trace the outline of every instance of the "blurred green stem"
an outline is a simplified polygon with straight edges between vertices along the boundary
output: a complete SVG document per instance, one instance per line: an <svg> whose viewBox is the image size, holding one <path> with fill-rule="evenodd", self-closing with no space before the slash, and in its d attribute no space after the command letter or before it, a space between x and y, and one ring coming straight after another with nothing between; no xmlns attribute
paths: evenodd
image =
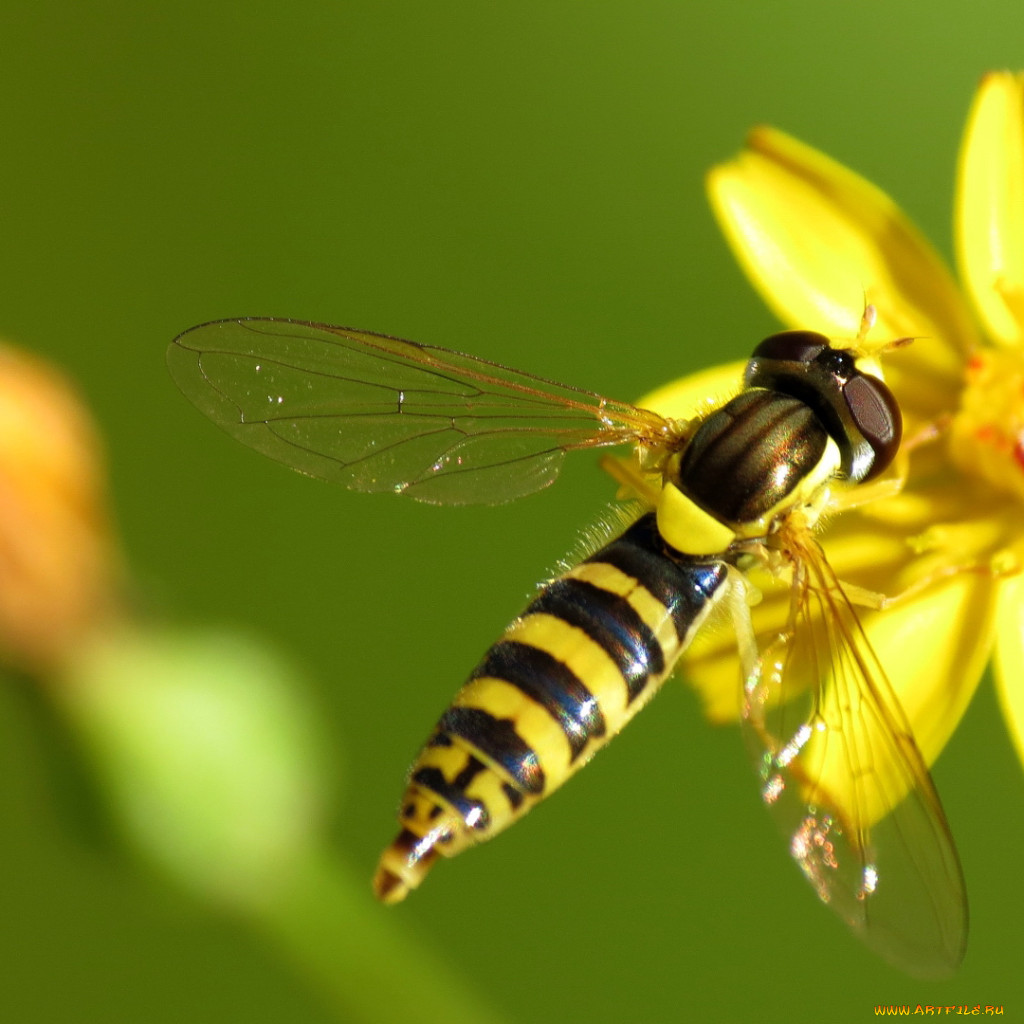
<svg viewBox="0 0 1024 1024"><path fill-rule="evenodd" d="M346 866L333 858L311 855L301 869L295 871L291 884L265 905L259 923L338 1011L342 1020L378 1024L382 1022L466 1024L498 1024L503 1018L484 1003L455 970L399 921L400 911L383 907L370 897L368 881L361 885Z"/></svg>

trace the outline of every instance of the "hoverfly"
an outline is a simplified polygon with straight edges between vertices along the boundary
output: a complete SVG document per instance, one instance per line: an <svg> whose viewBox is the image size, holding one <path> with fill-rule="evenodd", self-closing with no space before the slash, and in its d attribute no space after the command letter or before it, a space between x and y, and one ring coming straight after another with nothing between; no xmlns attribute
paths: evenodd
<svg viewBox="0 0 1024 1024"><path fill-rule="evenodd" d="M840 494L880 475L893 462L901 442L901 410L882 378L876 357L885 347L867 345L868 313L859 335L846 345L807 330L770 335L755 348L735 396L704 414L680 421L460 353L358 330L290 320L238 319L202 324L179 336L168 349L169 370L186 397L233 437L294 469L366 492L392 492L436 504L502 503L551 485L567 451L632 444L631 461L605 460L613 475L640 499L637 512L623 533L539 589L537 596L484 656L435 727L411 769L399 814L401 831L383 855L373 884L379 899L395 903L416 887L439 856L451 856L512 824L589 760L653 696L716 605L731 611L739 642L745 730L757 761L764 801L777 817L794 858L818 895L874 950L912 974L938 976L959 965L966 941L966 902L960 866L941 804L900 707L844 589L812 535L816 521ZM748 573L760 566L791 587L786 631L758 652L748 612Z"/></svg>

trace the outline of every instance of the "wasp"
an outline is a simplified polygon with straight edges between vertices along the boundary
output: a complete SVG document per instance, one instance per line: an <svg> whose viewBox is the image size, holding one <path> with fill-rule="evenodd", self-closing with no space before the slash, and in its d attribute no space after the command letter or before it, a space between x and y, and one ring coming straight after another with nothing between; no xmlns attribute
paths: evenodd
<svg viewBox="0 0 1024 1024"><path fill-rule="evenodd" d="M239 441L301 472L366 492L391 492L434 504L501 504L552 484L567 452L630 444L632 457L603 463L635 500L631 521L619 535L547 583L480 661L437 723L411 768L399 813L400 831L381 859L373 885L380 900L396 903L419 885L434 862L496 835L560 786L635 715L673 672L683 651L717 608L726 609L736 626L743 701L742 723L755 756L763 801L777 817L792 855L819 897L877 952L915 975L940 976L959 964L966 944L967 914L961 868L941 803L892 688L862 629L849 591L833 572L813 532L822 514L893 466L902 441L900 406L882 378L880 346L867 343L868 313L858 336L845 344L808 329L772 334L755 347L733 397L689 419L677 419L453 351L359 330L291 320L253 318L208 322L182 333L168 348L169 370L188 400ZM758 651L748 611L756 566L791 587L786 631Z"/></svg>

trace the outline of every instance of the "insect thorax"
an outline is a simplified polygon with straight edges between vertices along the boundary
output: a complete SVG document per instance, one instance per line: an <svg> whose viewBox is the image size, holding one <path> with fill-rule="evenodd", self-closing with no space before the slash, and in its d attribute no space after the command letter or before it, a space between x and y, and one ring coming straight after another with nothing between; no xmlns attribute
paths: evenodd
<svg viewBox="0 0 1024 1024"><path fill-rule="evenodd" d="M794 508L814 504L818 495L839 470L840 458L837 446L811 408L797 398L754 387L741 393L705 419L678 458L669 464L665 489L659 502L658 526L667 542L690 555L724 551L735 539L765 536L776 520Z"/></svg>

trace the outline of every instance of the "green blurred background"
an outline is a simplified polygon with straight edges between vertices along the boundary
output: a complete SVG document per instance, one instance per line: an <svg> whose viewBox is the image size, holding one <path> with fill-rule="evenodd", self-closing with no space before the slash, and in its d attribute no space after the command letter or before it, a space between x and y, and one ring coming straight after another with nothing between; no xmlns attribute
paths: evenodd
<svg viewBox="0 0 1024 1024"><path fill-rule="evenodd" d="M985 69L1024 65L1020 0L961 3L678 2L582 3L178 2L7 0L0 8L0 332L64 365L79 383L105 431L119 523L143 601L168 620L235 625L262 636L301 668L334 750L339 778L333 841L367 883L393 820L407 762L464 675L611 494L592 457L578 456L556 488L508 508L448 511L350 493L292 474L236 445L188 407L163 369L166 342L192 323L233 315L294 316L369 328L463 350L626 400L694 368L741 357L775 325L735 268L705 206L701 176L760 121L777 124L849 163L895 195L947 254L955 154L972 89ZM1020 942L1024 785L987 683L934 772L959 844L972 901L972 938L964 970L951 983L915 983L878 962L814 901L762 812L737 733L707 727L685 687L674 686L572 785L495 844L441 867L405 906L381 911L453 965L509 1021L866 1020L876 1003L1005 1004L1008 1017L1021 1015ZM30 687L13 683L0 696L0 1020L329 1022L340 1018L268 940L158 880L98 831L74 749ZM426 988L424 1020L446 1019Z"/></svg>

